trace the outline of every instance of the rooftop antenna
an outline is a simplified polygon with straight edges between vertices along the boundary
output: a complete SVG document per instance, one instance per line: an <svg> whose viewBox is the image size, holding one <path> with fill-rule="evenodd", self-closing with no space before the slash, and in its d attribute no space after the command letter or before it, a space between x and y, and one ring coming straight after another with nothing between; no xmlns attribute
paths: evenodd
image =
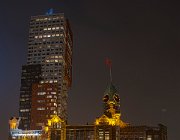
<svg viewBox="0 0 180 140"><path fill-rule="evenodd" d="M111 84L112 82L112 63L111 59L107 58L106 58L105 62L109 69L110 79Z"/></svg>

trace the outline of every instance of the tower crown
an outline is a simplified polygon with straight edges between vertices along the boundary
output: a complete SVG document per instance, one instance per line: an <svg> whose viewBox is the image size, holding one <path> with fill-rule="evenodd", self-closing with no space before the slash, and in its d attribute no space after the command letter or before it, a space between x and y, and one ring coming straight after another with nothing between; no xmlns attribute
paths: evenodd
<svg viewBox="0 0 180 140"><path fill-rule="evenodd" d="M111 82L107 87L104 93L103 101L106 102L111 102L115 104L116 103L120 101L117 89L115 87Z"/></svg>
<svg viewBox="0 0 180 140"><path fill-rule="evenodd" d="M108 125L124 127L128 125L121 120L120 105L120 101L117 89L115 87L112 83L112 81L107 87L104 93L103 100L104 109L104 113L101 117L96 119L95 124L98 125Z"/></svg>

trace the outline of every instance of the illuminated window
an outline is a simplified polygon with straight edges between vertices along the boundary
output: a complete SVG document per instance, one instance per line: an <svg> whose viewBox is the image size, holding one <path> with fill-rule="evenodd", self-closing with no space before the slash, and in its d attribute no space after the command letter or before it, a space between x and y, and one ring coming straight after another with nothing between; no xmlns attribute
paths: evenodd
<svg viewBox="0 0 180 140"><path fill-rule="evenodd" d="M47 93L45 92L38 92L37 95L45 95Z"/></svg>
<svg viewBox="0 0 180 140"><path fill-rule="evenodd" d="M54 106L57 107L57 103L54 103Z"/></svg>
<svg viewBox="0 0 180 140"><path fill-rule="evenodd" d="M55 20L59 19L59 17L53 17L53 20Z"/></svg>
<svg viewBox="0 0 180 140"><path fill-rule="evenodd" d="M55 110L56 108L55 107L51 107L50 111L51 110Z"/></svg>
<svg viewBox="0 0 180 140"><path fill-rule="evenodd" d="M27 101L23 98L21 98L20 101Z"/></svg>
<svg viewBox="0 0 180 140"><path fill-rule="evenodd" d="M51 102L56 102L56 99L51 99Z"/></svg>
<svg viewBox="0 0 180 140"><path fill-rule="evenodd" d="M51 88L46 89L49 91L50 91L53 89Z"/></svg>
<svg viewBox="0 0 180 140"><path fill-rule="evenodd" d="M47 98L52 98L52 95L48 95Z"/></svg>
<svg viewBox="0 0 180 140"><path fill-rule="evenodd" d="M147 138L147 140L152 140L152 136L150 135L148 135Z"/></svg>
<svg viewBox="0 0 180 140"><path fill-rule="evenodd" d="M51 92L51 94L56 94L56 92Z"/></svg>
<svg viewBox="0 0 180 140"><path fill-rule="evenodd" d="M38 103L44 103L46 101L44 100L37 100Z"/></svg>
<svg viewBox="0 0 180 140"><path fill-rule="evenodd" d="M29 109L21 109L20 112L29 112Z"/></svg>
<svg viewBox="0 0 180 140"><path fill-rule="evenodd" d="M43 107L38 107L37 110L45 110L45 108Z"/></svg>

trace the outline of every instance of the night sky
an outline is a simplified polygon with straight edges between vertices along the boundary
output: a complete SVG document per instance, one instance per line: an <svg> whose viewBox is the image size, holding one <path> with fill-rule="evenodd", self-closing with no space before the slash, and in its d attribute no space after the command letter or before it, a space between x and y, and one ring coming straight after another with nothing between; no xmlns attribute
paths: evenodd
<svg viewBox="0 0 180 140"><path fill-rule="evenodd" d="M112 1L102 0L67 0L63 1L59 0L6 0L0 1L0 63L1 64L0 73L0 140L7 140L8 134L8 119L12 116L18 116L18 110L21 70L21 66L26 63L28 35L29 22L30 16L45 14L49 8L54 8L56 12L64 12L70 21L74 36L73 61L73 82L72 87L69 93L69 120L68 122L72 124L80 124L93 123L96 117L99 117L102 113L102 97L109 82L109 73L107 68L104 63L106 57L112 58L112 68L113 82L119 91L121 102L122 120L133 125L156 125L159 123L167 124L169 140L180 140L179 132L180 128L179 117L180 119L180 64L179 66L180 58L180 33L180 2L169 0L116 0Z"/></svg>

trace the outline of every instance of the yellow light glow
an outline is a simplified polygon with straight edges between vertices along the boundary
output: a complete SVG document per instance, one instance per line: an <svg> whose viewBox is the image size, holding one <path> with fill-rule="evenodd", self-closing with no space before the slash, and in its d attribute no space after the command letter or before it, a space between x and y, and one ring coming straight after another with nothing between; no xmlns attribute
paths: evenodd
<svg viewBox="0 0 180 140"><path fill-rule="evenodd" d="M51 126L51 120L48 120L48 126Z"/></svg>
<svg viewBox="0 0 180 140"><path fill-rule="evenodd" d="M45 132L48 132L49 128L47 127L44 128Z"/></svg>
<svg viewBox="0 0 180 140"><path fill-rule="evenodd" d="M10 129L17 129L18 128L20 119L16 119L15 116L13 119L9 120L9 123Z"/></svg>
<svg viewBox="0 0 180 140"><path fill-rule="evenodd" d="M129 124L125 123L120 119L121 115L120 113L116 113L114 108L113 107L113 102L110 102L109 106L110 106L109 110L108 110L111 114L112 117L110 118L105 115L100 116L102 117L96 119L95 121L95 125L102 125L100 124L105 125L117 126L124 127L128 125Z"/></svg>

